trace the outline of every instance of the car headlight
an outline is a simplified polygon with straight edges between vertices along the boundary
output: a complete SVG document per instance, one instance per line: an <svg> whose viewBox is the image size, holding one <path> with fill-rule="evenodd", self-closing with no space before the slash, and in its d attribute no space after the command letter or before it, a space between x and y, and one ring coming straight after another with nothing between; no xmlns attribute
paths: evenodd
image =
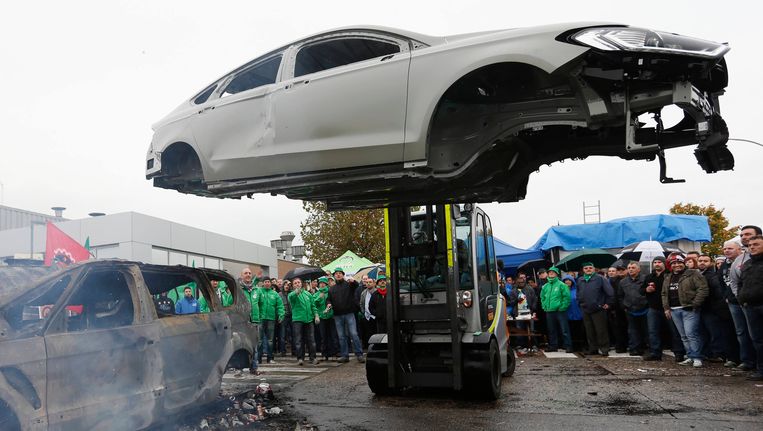
<svg viewBox="0 0 763 431"><path fill-rule="evenodd" d="M601 27L585 29L575 34L570 38L576 41L591 47L607 51L634 51L677 54L699 56L710 58L717 58L729 51L730 47L724 44L704 40L671 33L631 27Z"/></svg>

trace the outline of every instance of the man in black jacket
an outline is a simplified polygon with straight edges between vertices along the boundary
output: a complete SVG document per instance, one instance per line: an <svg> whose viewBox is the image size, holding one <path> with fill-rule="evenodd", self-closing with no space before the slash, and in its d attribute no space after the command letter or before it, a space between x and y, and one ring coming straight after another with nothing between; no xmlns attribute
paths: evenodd
<svg viewBox="0 0 763 431"><path fill-rule="evenodd" d="M684 360L685 352L680 337L672 322L668 321L665 316L662 305L661 292L664 280L666 267L665 262L665 258L661 256L657 256L652 261L652 272L645 277L645 286L646 298L649 305L649 309L647 315L647 319L649 334L649 341L650 353L642 358L648 361L662 360L662 349L663 333L670 337L672 344L672 350L678 363Z"/></svg>
<svg viewBox="0 0 763 431"><path fill-rule="evenodd" d="M592 262L583 263L583 275L577 281L578 294L577 299L583 313L583 318L588 344L588 355L594 354L598 351L603 356L608 356L609 346L609 337L607 325L607 312L614 303L614 292L608 280L596 273Z"/></svg>
<svg viewBox="0 0 763 431"><path fill-rule="evenodd" d="M704 342L703 353L709 362L724 362L728 359L738 357L738 349L731 314L725 300L725 287L715 269L715 264L712 258L706 254L701 254L698 259L698 268L708 283L709 294L701 309L701 320Z"/></svg>
<svg viewBox="0 0 763 431"><path fill-rule="evenodd" d="M647 344L647 324L648 302L646 298L645 286L644 282L646 278L640 272L640 267L638 262L630 262L627 266L627 275L619 281L616 291L617 302L622 308L626 316L627 321L628 343L628 351L631 356L638 356L643 355Z"/></svg>
<svg viewBox="0 0 763 431"><path fill-rule="evenodd" d="M352 342L352 346L359 362L365 362L363 355L362 346L358 334L355 315L359 310L359 304L355 294L359 284L354 280L345 280L344 276L344 272L342 268L336 268L333 274L336 285L329 287L327 305L334 309L334 321L339 338L341 356L337 362L349 362L348 332Z"/></svg>
<svg viewBox="0 0 763 431"><path fill-rule="evenodd" d="M742 307L748 323L748 328L757 357L757 371L747 379L763 382L763 236L755 235L747 241L750 254L750 258L744 265L741 272L737 298Z"/></svg>

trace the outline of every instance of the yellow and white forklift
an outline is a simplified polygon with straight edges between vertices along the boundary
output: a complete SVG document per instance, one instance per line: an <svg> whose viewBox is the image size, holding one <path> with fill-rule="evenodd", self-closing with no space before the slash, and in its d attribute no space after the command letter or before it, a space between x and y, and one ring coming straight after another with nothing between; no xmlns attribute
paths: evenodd
<svg viewBox="0 0 763 431"><path fill-rule="evenodd" d="M386 259L389 282L386 305L386 333L373 335L370 339L366 365L367 378L370 389L377 395L393 393L401 389L414 387L445 388L468 391L471 396L495 400L500 396L502 377L513 375L516 363L514 352L510 347L506 322L506 302L499 289L491 223L486 213L470 204L456 205L444 204L419 207L397 207L385 209Z"/></svg>

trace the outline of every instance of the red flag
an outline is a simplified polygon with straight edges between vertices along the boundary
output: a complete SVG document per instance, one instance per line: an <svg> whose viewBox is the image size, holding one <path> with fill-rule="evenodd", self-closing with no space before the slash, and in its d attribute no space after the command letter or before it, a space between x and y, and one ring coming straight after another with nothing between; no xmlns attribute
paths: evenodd
<svg viewBox="0 0 763 431"><path fill-rule="evenodd" d="M72 238L56 227L50 221L47 224L46 248L44 265L49 266L55 264L61 267L67 266L77 262L89 259L90 255L89 251Z"/></svg>

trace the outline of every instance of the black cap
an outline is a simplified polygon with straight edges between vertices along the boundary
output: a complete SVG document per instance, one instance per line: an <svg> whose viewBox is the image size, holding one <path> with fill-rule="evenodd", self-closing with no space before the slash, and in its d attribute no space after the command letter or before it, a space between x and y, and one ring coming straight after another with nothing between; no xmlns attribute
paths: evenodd
<svg viewBox="0 0 763 431"><path fill-rule="evenodd" d="M661 256L657 256L652 259L652 262L656 261L660 261L664 263L666 262L666 261L665 257Z"/></svg>
<svg viewBox="0 0 763 431"><path fill-rule="evenodd" d="M542 273L547 272L547 269L545 268L540 268L538 271L538 273Z"/></svg>

